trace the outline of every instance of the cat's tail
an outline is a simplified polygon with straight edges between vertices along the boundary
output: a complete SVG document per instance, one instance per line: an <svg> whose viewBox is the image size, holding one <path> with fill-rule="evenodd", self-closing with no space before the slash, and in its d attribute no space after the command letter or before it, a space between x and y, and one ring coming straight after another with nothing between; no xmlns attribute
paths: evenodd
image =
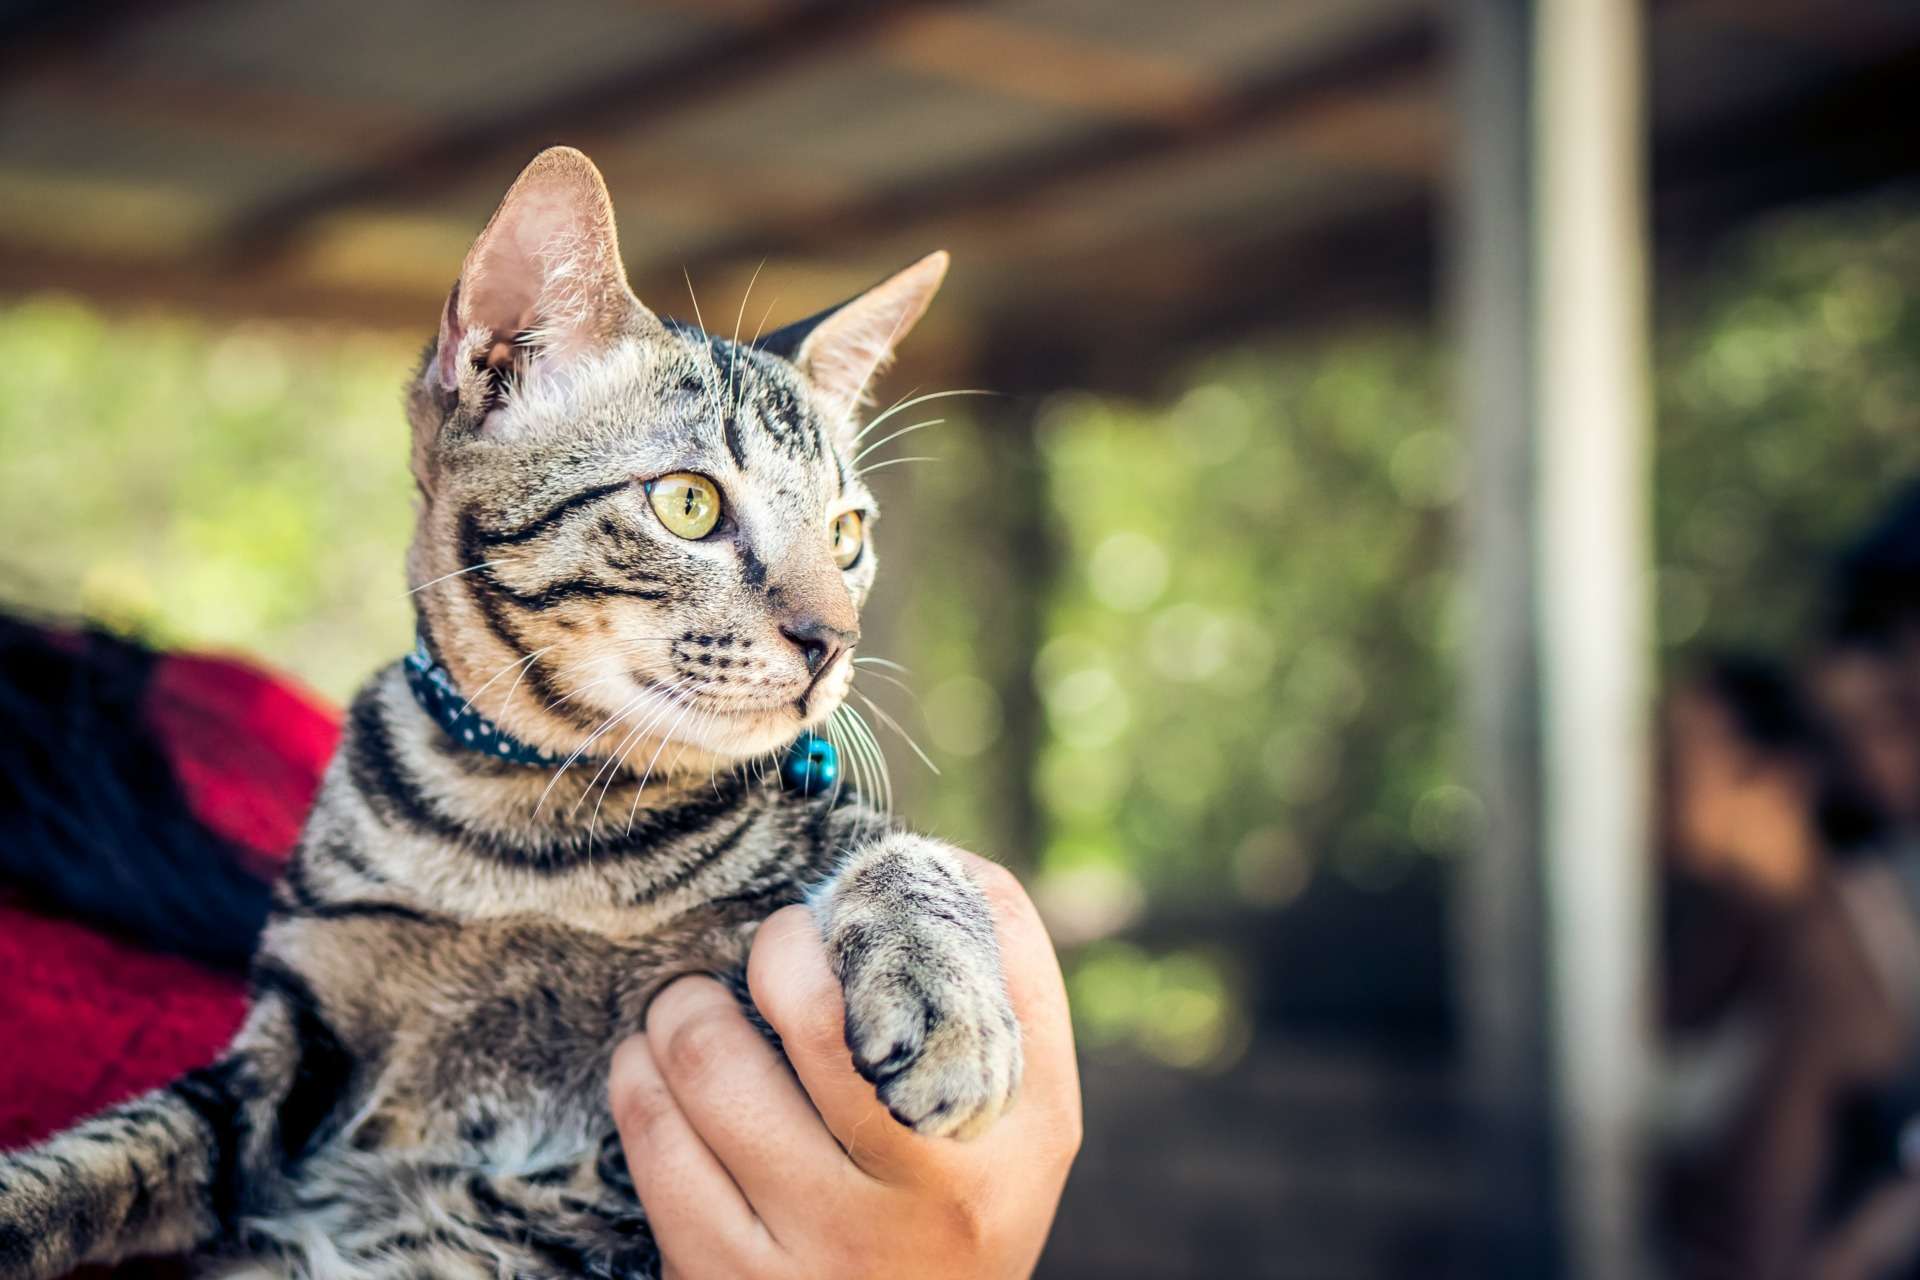
<svg viewBox="0 0 1920 1280"><path fill-rule="evenodd" d="M0 611L0 891L17 890L52 909L96 923L153 947L233 969L246 966L269 909L268 884L242 851L207 828L191 811L167 754L145 713L145 694L160 658L153 650L101 630L52 628Z"/></svg>

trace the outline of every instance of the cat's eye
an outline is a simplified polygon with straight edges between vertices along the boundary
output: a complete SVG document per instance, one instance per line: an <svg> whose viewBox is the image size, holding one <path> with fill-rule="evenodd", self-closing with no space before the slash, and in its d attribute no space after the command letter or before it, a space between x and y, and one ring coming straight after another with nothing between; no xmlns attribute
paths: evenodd
<svg viewBox="0 0 1920 1280"><path fill-rule="evenodd" d="M702 539L714 529L720 518L721 504L718 489L707 477L693 473L671 473L646 484L646 491L653 509L664 526L675 535L688 540Z"/></svg>
<svg viewBox="0 0 1920 1280"><path fill-rule="evenodd" d="M832 547L836 562L841 569L849 569L859 560L864 544L864 518L860 512L850 510L836 518L831 525Z"/></svg>

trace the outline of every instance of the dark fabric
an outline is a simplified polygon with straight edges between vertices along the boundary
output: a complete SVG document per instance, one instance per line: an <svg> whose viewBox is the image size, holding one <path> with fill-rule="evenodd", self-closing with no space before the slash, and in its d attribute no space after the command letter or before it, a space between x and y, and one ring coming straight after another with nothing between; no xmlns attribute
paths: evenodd
<svg viewBox="0 0 1920 1280"><path fill-rule="evenodd" d="M244 1014L243 961L265 909L266 884L291 848L338 735L338 713L289 682L240 661L193 655L161 656L96 633L37 632L0 620L0 762L0 1043L0 1148L31 1141L214 1058Z"/></svg>

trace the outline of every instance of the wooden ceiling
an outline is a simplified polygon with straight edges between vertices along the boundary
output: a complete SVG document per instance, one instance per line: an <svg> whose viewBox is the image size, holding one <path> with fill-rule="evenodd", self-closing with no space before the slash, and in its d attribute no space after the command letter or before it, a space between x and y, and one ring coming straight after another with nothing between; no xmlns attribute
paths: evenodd
<svg viewBox="0 0 1920 1280"><path fill-rule="evenodd" d="M327 4L238 0L0 0L0 292L60 287L111 300L426 330L470 240L519 166L544 144L567 141L597 158L613 189L635 288L658 310L687 315L689 276L709 317L733 315L757 271L745 326L803 315L938 245L954 250L957 269L931 334L949 363L1007 362L1023 349L1062 353L1092 379L1122 380L1189 346L1256 327L1309 324L1357 306L1407 306L1427 299L1452 165L1446 7L1421 0L1013 0L972 4L863 3L846 0L330 0ZM1898 0L1669 0L1652 11L1657 217L1669 239L1696 242L1757 207L1905 175L1920 166L1920 6Z"/></svg>

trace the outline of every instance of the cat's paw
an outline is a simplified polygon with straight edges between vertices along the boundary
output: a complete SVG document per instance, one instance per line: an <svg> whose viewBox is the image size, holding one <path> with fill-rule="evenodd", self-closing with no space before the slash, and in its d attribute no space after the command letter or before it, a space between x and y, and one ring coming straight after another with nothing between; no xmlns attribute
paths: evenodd
<svg viewBox="0 0 1920 1280"><path fill-rule="evenodd" d="M846 1000L845 1037L856 1067L897 1120L923 1134L967 1138L985 1131L1012 1101L1022 1070L1021 1034L1002 976L991 911L985 894L944 846L923 837L895 834L856 855L841 871L822 905L823 933Z"/></svg>
<svg viewBox="0 0 1920 1280"><path fill-rule="evenodd" d="M976 965L961 957L929 956L925 964L877 965L853 976L846 989L846 1038L857 1071L875 1086L879 1098L897 1120L923 1134L967 1139L987 1130L1011 1102L1019 1081L1022 1065L1020 1032L996 964Z"/></svg>

